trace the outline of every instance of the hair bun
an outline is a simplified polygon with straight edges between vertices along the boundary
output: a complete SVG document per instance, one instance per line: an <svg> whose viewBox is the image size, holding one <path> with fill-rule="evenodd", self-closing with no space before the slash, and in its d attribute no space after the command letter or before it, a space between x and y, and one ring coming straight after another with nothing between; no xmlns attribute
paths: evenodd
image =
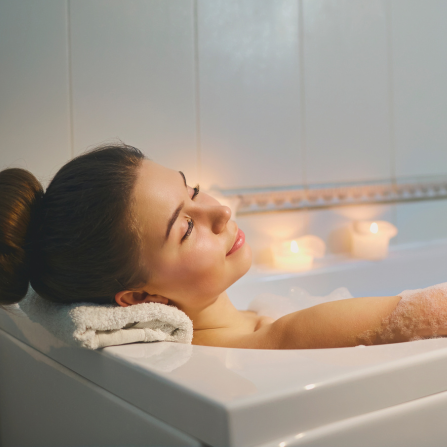
<svg viewBox="0 0 447 447"><path fill-rule="evenodd" d="M0 305L5 305L17 303L26 295L29 286L30 268L30 257L27 249L32 228L35 224L34 221L38 213L39 206L44 193L42 186L33 174L26 170L18 168L12 168L0 171Z"/></svg>

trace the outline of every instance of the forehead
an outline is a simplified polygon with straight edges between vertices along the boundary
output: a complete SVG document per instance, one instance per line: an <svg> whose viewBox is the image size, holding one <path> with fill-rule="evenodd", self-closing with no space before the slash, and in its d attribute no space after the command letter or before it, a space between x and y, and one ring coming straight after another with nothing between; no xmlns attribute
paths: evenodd
<svg viewBox="0 0 447 447"><path fill-rule="evenodd" d="M176 187L181 186L185 187L180 172L165 167L149 160L143 160L138 172L135 190L136 197L141 199L149 197L155 197L161 195L164 189L170 186Z"/></svg>
<svg viewBox="0 0 447 447"><path fill-rule="evenodd" d="M185 190L184 180L179 172L162 166L150 160L143 160L138 172L134 193L136 213L144 237L149 243L161 242L165 235L167 224L173 212L184 198Z"/></svg>

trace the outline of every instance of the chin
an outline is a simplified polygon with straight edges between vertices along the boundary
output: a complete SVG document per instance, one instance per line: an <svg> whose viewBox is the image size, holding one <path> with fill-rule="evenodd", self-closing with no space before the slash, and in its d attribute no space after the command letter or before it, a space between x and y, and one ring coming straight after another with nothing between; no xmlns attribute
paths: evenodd
<svg viewBox="0 0 447 447"><path fill-rule="evenodd" d="M234 283L247 273L251 266L252 262L252 254L251 247L245 242L243 246L236 252L231 256L235 256L232 263L234 262L232 270L231 279L229 277L229 282L226 287L225 290Z"/></svg>
<svg viewBox="0 0 447 447"><path fill-rule="evenodd" d="M246 274L250 268L252 263L252 254L251 247L245 242L243 247L241 247L243 251L243 252L239 253L241 254L240 266L241 264L241 273L238 279Z"/></svg>

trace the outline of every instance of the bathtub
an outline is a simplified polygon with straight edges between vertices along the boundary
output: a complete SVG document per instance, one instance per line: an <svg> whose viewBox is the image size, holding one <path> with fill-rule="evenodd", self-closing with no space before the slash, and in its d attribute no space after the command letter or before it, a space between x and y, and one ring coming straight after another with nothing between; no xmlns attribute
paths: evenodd
<svg viewBox="0 0 447 447"><path fill-rule="evenodd" d="M185 345L171 343L133 344L92 351L67 346L40 326L12 313L0 311L0 446L215 446L230 447L259 446L267 447L304 446L437 446L445 444L447 412L447 338L380 346L311 350L248 350ZM385 261L372 262L330 257L310 272L289 274L254 269L229 289L228 294L238 309L246 309L251 299L263 292L286 295L291 287L299 286L316 295L325 295L337 287L346 286L354 296L394 295L405 289L419 288L446 281L447 261L447 240L421 245L396 248Z"/></svg>

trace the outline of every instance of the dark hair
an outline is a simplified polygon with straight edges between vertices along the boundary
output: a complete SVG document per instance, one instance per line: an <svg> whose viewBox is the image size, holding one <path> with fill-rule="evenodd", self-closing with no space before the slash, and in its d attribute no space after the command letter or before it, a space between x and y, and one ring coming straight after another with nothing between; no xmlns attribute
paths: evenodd
<svg viewBox="0 0 447 447"><path fill-rule="evenodd" d="M0 171L0 304L11 304L19 302L26 294L30 283L33 289L43 298L52 301L66 303L80 302L113 303L115 294L123 290L135 290L147 282L148 273L140 263L141 238L135 216L133 192L139 167L146 156L136 148L123 144L100 146L73 159L59 170L49 185L45 193L39 181L27 170L15 168Z"/></svg>

